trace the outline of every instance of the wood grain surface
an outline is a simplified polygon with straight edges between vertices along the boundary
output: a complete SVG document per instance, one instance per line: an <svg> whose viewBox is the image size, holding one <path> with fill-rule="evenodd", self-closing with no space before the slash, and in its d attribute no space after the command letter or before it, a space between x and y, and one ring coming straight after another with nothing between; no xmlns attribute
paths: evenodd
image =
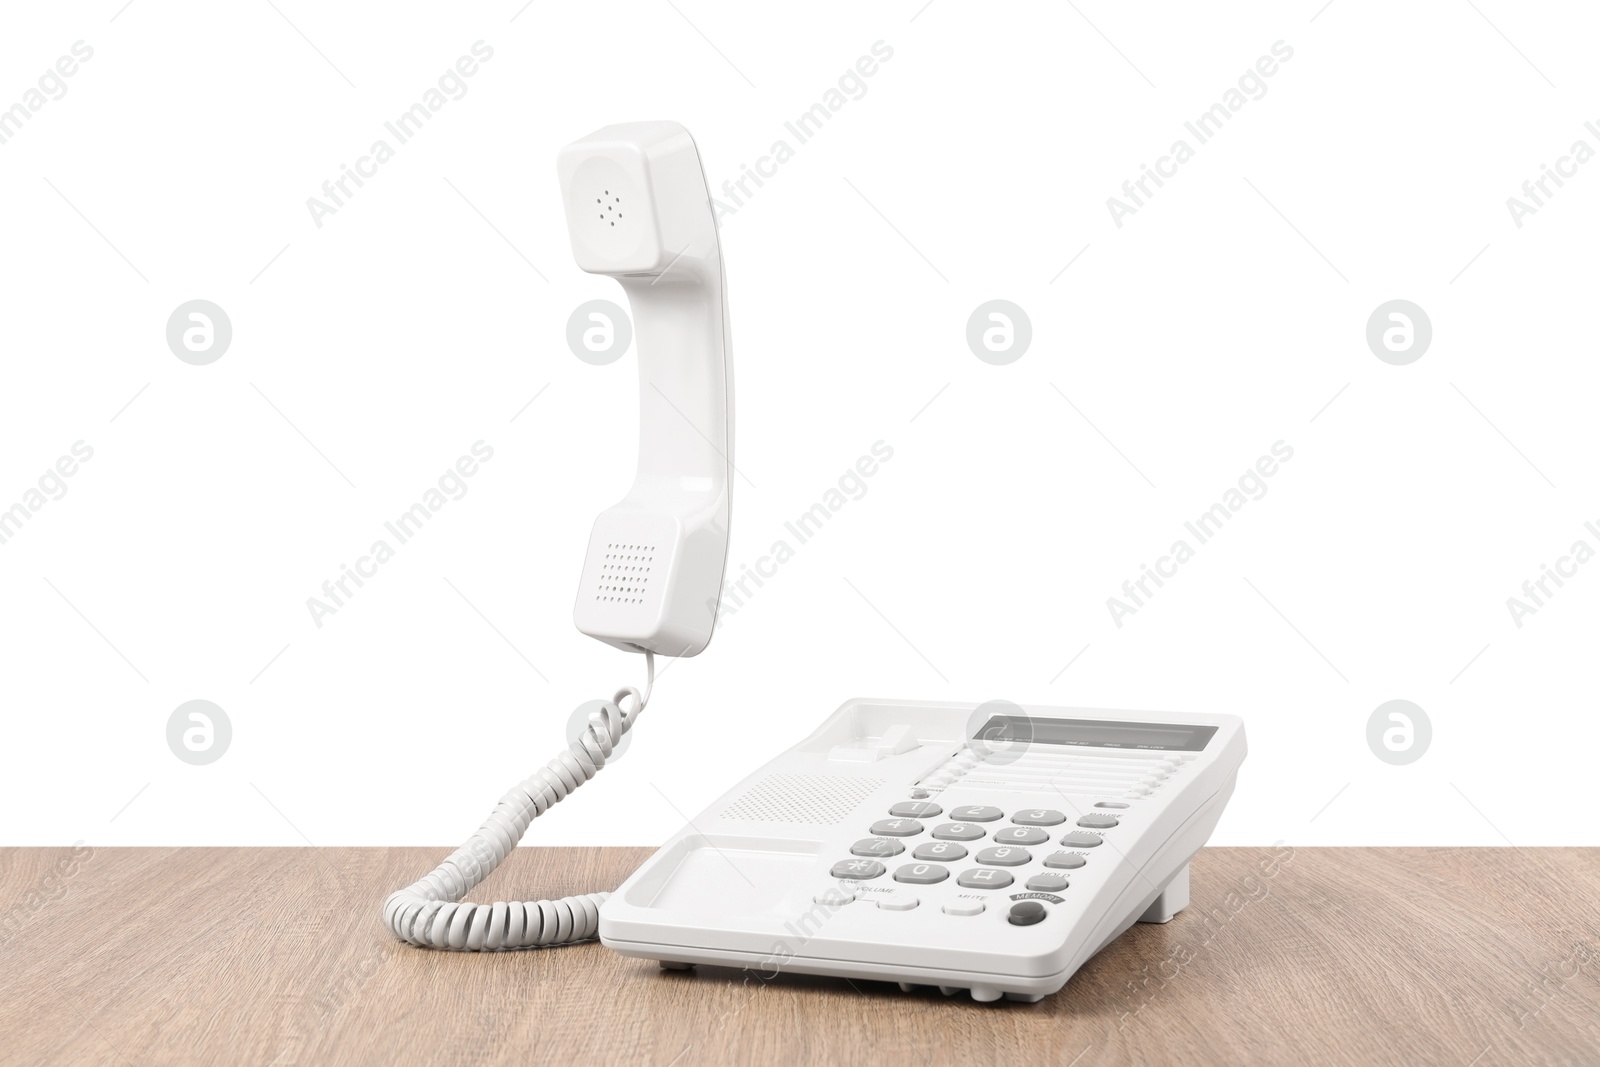
<svg viewBox="0 0 1600 1067"><path fill-rule="evenodd" d="M483 955L426 952L392 941L379 923L382 899L433 866L448 849L0 849L0 1062L26 1065L527 1063L665 1065L777 1063L948 1064L1428 1064L1600 1064L1600 849L1296 849L1273 861L1273 849L1207 849L1193 862L1192 907L1166 926L1137 926L1087 964L1061 993L1038 1004L982 1004L924 989L905 995L893 984L709 968L675 974L595 945ZM544 896L614 887L650 853L648 849L520 848L476 897Z"/></svg>

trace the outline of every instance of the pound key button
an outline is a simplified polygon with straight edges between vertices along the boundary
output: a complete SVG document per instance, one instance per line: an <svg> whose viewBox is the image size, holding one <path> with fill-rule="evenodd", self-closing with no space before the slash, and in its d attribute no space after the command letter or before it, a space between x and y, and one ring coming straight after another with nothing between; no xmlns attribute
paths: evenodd
<svg viewBox="0 0 1600 1067"><path fill-rule="evenodd" d="M1043 920L1047 914L1044 905L1034 900L1026 900L1013 904L1008 915L1008 920L1012 925L1026 926L1035 924Z"/></svg>

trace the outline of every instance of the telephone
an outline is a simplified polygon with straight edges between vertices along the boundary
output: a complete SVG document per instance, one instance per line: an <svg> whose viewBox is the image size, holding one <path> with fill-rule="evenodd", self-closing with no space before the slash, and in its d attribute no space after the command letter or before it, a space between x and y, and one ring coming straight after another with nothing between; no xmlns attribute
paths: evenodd
<svg viewBox="0 0 1600 1067"><path fill-rule="evenodd" d="M502 797L480 829L430 873L385 901L384 921L394 936L417 946L473 952L543 947L596 938L616 951L682 969L701 963L893 980L970 991L975 1000L1036 999L1060 989L1078 966L1136 921L1164 922L1188 904L1188 864L1219 820L1246 750L1242 722L1225 716L856 700L843 705L814 734L743 781L665 845L616 891L525 902L468 903L462 899L503 861L534 819L598 773L651 699L657 656L698 656L712 637L728 550L733 431L728 309L720 245L701 159L689 132L673 122L608 126L562 149L557 166L574 258L584 271L616 277L629 299L637 340L641 426L637 475L624 499L598 516L591 532L573 612L579 631L645 658L646 688L623 687L592 713L580 739Z"/></svg>

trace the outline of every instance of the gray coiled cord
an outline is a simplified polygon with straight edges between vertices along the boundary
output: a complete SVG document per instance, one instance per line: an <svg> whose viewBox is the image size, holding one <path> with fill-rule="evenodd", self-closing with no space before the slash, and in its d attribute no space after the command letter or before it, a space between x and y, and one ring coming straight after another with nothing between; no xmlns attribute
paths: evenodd
<svg viewBox="0 0 1600 1067"><path fill-rule="evenodd" d="M518 843L533 820L597 774L648 702L655 675L653 653L646 652L647 684L643 694L630 686L618 690L611 700L590 715L587 729L569 748L504 795L478 831L428 875L408 887L391 894L384 906L384 923L397 938L417 946L462 951L487 951L550 946L591 939L598 933L599 907L610 894L604 892L576 895L553 900L475 904L461 899L492 873Z"/></svg>

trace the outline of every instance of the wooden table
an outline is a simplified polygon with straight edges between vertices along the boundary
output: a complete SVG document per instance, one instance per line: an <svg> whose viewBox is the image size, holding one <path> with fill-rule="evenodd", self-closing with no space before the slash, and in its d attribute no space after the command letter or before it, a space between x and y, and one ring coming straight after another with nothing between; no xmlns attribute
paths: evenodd
<svg viewBox="0 0 1600 1067"><path fill-rule="evenodd" d="M1034 1005L902 992L893 984L708 969L675 974L590 944L517 953L473 955L422 951L391 941L378 920L383 898L431 867L448 849L4 849L0 860L0 1062L73 1064L616 1063L651 1065L722 1063L1021 1064L1467 1064L1600 1063L1600 849L1296 849L1264 877L1271 849L1207 849L1193 862L1192 907L1167 926L1137 926L1083 968L1060 994ZM520 848L477 896L549 895L615 887L649 849Z"/></svg>

